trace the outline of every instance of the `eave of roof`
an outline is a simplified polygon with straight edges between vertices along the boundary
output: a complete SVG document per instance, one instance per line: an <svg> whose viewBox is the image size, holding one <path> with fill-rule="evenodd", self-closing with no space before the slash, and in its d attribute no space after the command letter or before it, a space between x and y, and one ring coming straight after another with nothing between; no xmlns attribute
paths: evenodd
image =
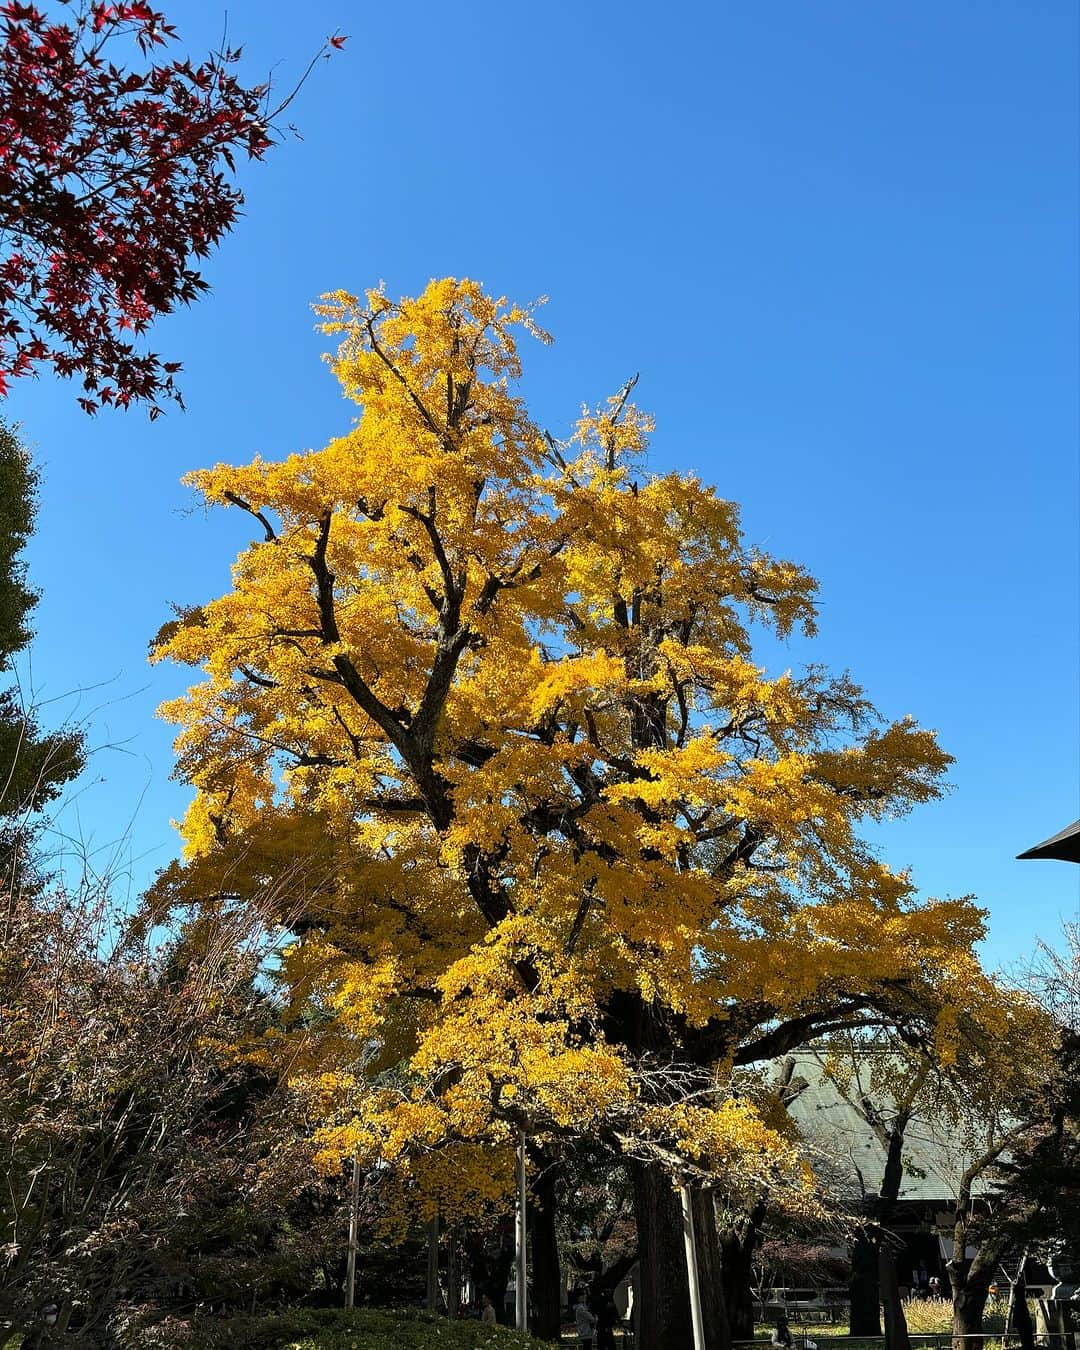
<svg viewBox="0 0 1080 1350"><path fill-rule="evenodd" d="M1044 841L1021 853L1017 857L1022 860L1035 859L1054 859L1080 863L1080 819Z"/></svg>

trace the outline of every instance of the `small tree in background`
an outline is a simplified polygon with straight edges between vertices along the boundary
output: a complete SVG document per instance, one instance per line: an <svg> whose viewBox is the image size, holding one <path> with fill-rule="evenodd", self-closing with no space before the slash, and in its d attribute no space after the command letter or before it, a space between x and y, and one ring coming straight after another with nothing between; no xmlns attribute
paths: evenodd
<svg viewBox="0 0 1080 1350"><path fill-rule="evenodd" d="M43 734L17 683L0 690L0 887L15 894L31 882L34 830L29 826L34 813L49 801L81 770L83 759L81 736L69 730ZM0 677L12 679L12 659L27 647L32 635L28 620L39 596L29 584L21 554L33 530L38 476L14 429L0 421Z"/></svg>
<svg viewBox="0 0 1080 1350"><path fill-rule="evenodd" d="M3 1173L12 1182L0 1191L0 1326L30 1332L50 1303L57 1309L58 1329L88 1344L113 1344L121 1328L190 1313L199 1301L248 1310L259 1298L306 1293L317 1247L288 1235L299 1214L315 1239L312 1201L320 1188L303 1159L309 1156L287 1100L274 1097L274 1080L237 1049L272 1023L276 1011L253 979L263 952L250 930L234 922L202 922L155 946L133 936L103 887L72 892L50 887L21 904L9 904L0 924L0 1111Z"/></svg>

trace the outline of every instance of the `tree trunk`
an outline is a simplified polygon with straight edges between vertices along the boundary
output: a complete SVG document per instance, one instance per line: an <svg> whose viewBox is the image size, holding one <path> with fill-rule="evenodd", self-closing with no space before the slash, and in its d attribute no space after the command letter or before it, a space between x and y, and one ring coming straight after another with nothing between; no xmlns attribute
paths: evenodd
<svg viewBox="0 0 1080 1350"><path fill-rule="evenodd" d="M1021 1272L1011 1288L1009 1310L1006 1326L1006 1332L1012 1331L1018 1336L1022 1350L1035 1350L1034 1330L1027 1300L1026 1287L1023 1275L1023 1265L1026 1261L1021 1265Z"/></svg>
<svg viewBox="0 0 1080 1350"><path fill-rule="evenodd" d="M718 1226L720 1250L722 1293L727 1316L730 1337L734 1341L752 1340L754 1336L754 1303L752 1287L753 1271L753 1259L765 1214L764 1206L758 1206L739 1222Z"/></svg>
<svg viewBox="0 0 1080 1350"><path fill-rule="evenodd" d="M447 1234L447 1308L448 1316L453 1320L457 1319L460 1309L460 1294L461 1290L457 1236L455 1229L451 1227Z"/></svg>
<svg viewBox="0 0 1080 1350"><path fill-rule="evenodd" d="M467 1254L470 1275L476 1299L480 1300L485 1294L490 1298L496 1312L497 1321L502 1324L507 1321L505 1299L506 1288L515 1258L513 1244L504 1239L497 1251L490 1250L487 1245L472 1235L465 1233L463 1239Z"/></svg>
<svg viewBox="0 0 1080 1350"><path fill-rule="evenodd" d="M953 1324L954 1350L982 1350L983 1317L988 1293L980 1284L973 1287L966 1281L960 1284L953 1280Z"/></svg>
<svg viewBox="0 0 1080 1350"><path fill-rule="evenodd" d="M694 1231L698 1263L698 1272L701 1297L704 1340L709 1350L730 1350L732 1337L725 1302L720 1239L712 1193L695 1188L692 1193Z"/></svg>
<svg viewBox="0 0 1080 1350"><path fill-rule="evenodd" d="M498 1256L488 1267L486 1283L481 1292L487 1294L491 1299L495 1308L498 1323L512 1325L514 1320L513 1311L507 1308L506 1291L512 1269L515 1263L515 1254L512 1246L501 1251Z"/></svg>
<svg viewBox="0 0 1080 1350"><path fill-rule="evenodd" d="M680 1198L664 1170L655 1165L636 1161L629 1164L638 1237L638 1277L635 1287L635 1307L638 1313L638 1340L636 1350L686 1350L693 1345L693 1337ZM702 1298L707 1350L727 1350L720 1279L702 1280ZM704 1245L712 1249L707 1259L713 1271L718 1263L714 1224L704 1225Z"/></svg>
<svg viewBox="0 0 1080 1350"><path fill-rule="evenodd" d="M895 1248L889 1233L882 1233L878 1240L878 1277L883 1315L886 1350L910 1350L907 1325L899 1290Z"/></svg>
<svg viewBox="0 0 1080 1350"><path fill-rule="evenodd" d="M638 1350L687 1350L693 1343L680 1202L667 1176L657 1166L633 1161L629 1166L632 1183L639 1255L638 1278L639 1288L635 1289L635 1302L639 1310L638 1333Z"/></svg>
<svg viewBox="0 0 1080 1350"><path fill-rule="evenodd" d="M878 1283L883 1315L886 1350L910 1350L907 1326L899 1290L894 1241L888 1229L900 1190L903 1173L902 1151L905 1131L909 1118L906 1111L898 1114L887 1136L888 1147L881 1189L875 1204L877 1227L875 1237L878 1253Z"/></svg>
<svg viewBox="0 0 1080 1350"><path fill-rule="evenodd" d="M881 1332L878 1257L877 1244L868 1231L861 1231L857 1237L851 1251L850 1308L849 1333L853 1336L879 1336Z"/></svg>
<svg viewBox="0 0 1080 1350"><path fill-rule="evenodd" d="M967 1259L968 1236L964 1225L959 1221L954 1229L954 1244L953 1257L947 1266L952 1292L954 1350L982 1350L983 1317L989 1293L989 1286L996 1273L1005 1243L999 1238L988 1238L982 1242L971 1260Z"/></svg>
<svg viewBox="0 0 1080 1350"><path fill-rule="evenodd" d="M752 1288L752 1249L748 1251L733 1229L725 1229L720 1238L721 1274L724 1300L727 1312L731 1339L737 1341L753 1340L754 1336L754 1308Z"/></svg>
<svg viewBox="0 0 1080 1350"><path fill-rule="evenodd" d="M427 1233L427 1260L425 1304L428 1310L434 1312L438 1310L439 1299L439 1220L436 1214L429 1222Z"/></svg>
<svg viewBox="0 0 1080 1350"><path fill-rule="evenodd" d="M556 1198L557 1169L550 1165L539 1170L534 1180L528 1213L532 1299L531 1333L541 1339L558 1341L561 1329L562 1292L556 1228Z"/></svg>

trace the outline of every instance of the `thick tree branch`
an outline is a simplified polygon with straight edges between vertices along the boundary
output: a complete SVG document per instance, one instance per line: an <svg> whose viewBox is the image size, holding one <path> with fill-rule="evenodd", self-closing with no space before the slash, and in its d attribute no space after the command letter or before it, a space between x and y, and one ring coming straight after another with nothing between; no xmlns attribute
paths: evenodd
<svg viewBox="0 0 1080 1350"><path fill-rule="evenodd" d="M228 501L239 507L254 517L264 528L265 542L276 542L278 537L267 516L260 510L253 507L250 503L231 491L227 490L222 494Z"/></svg>

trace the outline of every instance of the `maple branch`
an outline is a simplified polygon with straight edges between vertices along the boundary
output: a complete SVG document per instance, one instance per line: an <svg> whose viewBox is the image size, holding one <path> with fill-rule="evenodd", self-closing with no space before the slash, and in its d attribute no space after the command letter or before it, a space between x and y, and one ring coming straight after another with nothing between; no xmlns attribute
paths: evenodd
<svg viewBox="0 0 1080 1350"><path fill-rule="evenodd" d="M264 111L264 119L269 127L281 115L296 98L314 70L320 59L329 59L332 47L339 48L344 39L334 33L315 54L293 88L274 109ZM269 97L271 87L268 81L265 87L267 97Z"/></svg>

